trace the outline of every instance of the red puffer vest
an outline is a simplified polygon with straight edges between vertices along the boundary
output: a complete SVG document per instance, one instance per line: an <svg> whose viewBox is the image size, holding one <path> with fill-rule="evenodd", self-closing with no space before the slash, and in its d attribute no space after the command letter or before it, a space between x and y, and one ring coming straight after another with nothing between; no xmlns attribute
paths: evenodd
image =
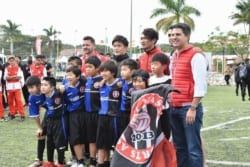
<svg viewBox="0 0 250 167"><path fill-rule="evenodd" d="M8 76L11 76L9 77L13 76L17 76L18 70L19 70L19 66L17 65L13 65L15 66L8 65L7 68ZM19 78L18 80L8 80L7 79L8 83L12 83L19 82Z"/></svg>
<svg viewBox="0 0 250 167"><path fill-rule="evenodd" d="M171 95L171 105L174 107L179 107L184 106L191 103L193 99L194 91L194 81L192 73L191 65L191 61L193 57L195 54L200 52L191 45L190 46L181 52L178 56L176 55L174 56L172 66L172 81L171 83L173 87L181 91L181 93L180 94L173 92Z"/></svg>

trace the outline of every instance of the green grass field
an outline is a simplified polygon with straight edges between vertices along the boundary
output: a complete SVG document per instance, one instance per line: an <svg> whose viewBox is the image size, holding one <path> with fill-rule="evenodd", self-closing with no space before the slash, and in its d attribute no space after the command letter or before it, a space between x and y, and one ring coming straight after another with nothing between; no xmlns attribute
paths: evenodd
<svg viewBox="0 0 250 167"><path fill-rule="evenodd" d="M209 129L202 132L202 136L205 142L207 155L208 160L226 161L250 163L250 122L248 117L250 117L250 101L242 102L240 97L235 96L234 87L225 87L209 87L208 94L203 100L203 105L205 109L204 117L203 128L207 128L230 121L241 119L243 120L233 123L227 124ZM0 122L0 167L27 167L36 157L36 138L35 134L36 130L36 126L33 119L28 118L23 122L21 122L19 116L15 120L4 122ZM222 167L224 166L220 164L208 163L209 167L217 166ZM242 166L240 165L230 165L233 166ZM46 155L44 157L46 160Z"/></svg>

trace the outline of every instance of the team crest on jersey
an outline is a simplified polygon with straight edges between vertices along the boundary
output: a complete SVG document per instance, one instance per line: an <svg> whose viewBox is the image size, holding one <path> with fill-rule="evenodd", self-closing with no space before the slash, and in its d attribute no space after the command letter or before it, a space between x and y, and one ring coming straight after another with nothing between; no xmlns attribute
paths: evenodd
<svg viewBox="0 0 250 167"><path fill-rule="evenodd" d="M100 83L99 82L95 82L93 86L96 90L97 89L100 87Z"/></svg>
<svg viewBox="0 0 250 167"><path fill-rule="evenodd" d="M56 103L54 104L58 104L57 105L61 103L61 98L57 97L58 98L55 98L54 102Z"/></svg>
<svg viewBox="0 0 250 167"><path fill-rule="evenodd" d="M79 89L80 93L84 93L85 89L84 85L83 87L82 85Z"/></svg>
<svg viewBox="0 0 250 167"><path fill-rule="evenodd" d="M113 91L112 94L114 98L118 98L120 96L120 92L118 91Z"/></svg>
<svg viewBox="0 0 250 167"><path fill-rule="evenodd" d="M129 90L129 94L131 94L133 92L134 88L130 88Z"/></svg>

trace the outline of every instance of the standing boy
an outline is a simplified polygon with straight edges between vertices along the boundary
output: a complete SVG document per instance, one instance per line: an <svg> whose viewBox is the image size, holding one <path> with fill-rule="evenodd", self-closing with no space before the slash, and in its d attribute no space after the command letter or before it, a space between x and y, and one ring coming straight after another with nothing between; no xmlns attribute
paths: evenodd
<svg viewBox="0 0 250 167"><path fill-rule="evenodd" d="M169 75L165 75L164 72L165 70L168 66L169 62L169 58L163 53L158 53L153 56L151 66L152 74L149 79L149 86L153 86L161 84L169 84L171 83L171 79ZM162 116L161 114L160 119L159 126L160 126L162 131L163 131L166 138L169 139L170 137L171 130L169 120L169 108L162 110Z"/></svg>
<svg viewBox="0 0 250 167"><path fill-rule="evenodd" d="M9 65L5 68L4 77L5 81L6 79L6 86L7 94L9 109L9 115L11 120L15 118L16 110L15 112L16 108L19 112L21 116L21 121L24 121L25 117L24 109L22 99L22 94L21 90L24 84L24 80L23 73L21 69L18 65L15 60L15 56L14 55L10 55L8 58L8 61Z"/></svg>
<svg viewBox="0 0 250 167"><path fill-rule="evenodd" d="M136 61L132 59L126 59L121 62L120 67L121 71L120 74L122 78L123 82L122 87L122 93L121 100L120 111L117 118L118 120L118 135L119 137L127 126L129 122L130 113L131 107L131 94L133 90L132 80L132 76L134 72L134 71L138 69L138 65Z"/></svg>
<svg viewBox="0 0 250 167"><path fill-rule="evenodd" d="M45 147L45 140L46 130L45 121L43 120L41 124L40 117L40 106L42 106L44 104L45 100L45 95L43 94L41 94L41 80L37 77L39 76L31 76L26 80L26 84L29 94L29 116L32 118L34 118L38 129L37 130L37 139L38 137L37 146L37 158L34 163L33 163L28 167L39 167L43 165L43 155Z"/></svg>
<svg viewBox="0 0 250 167"><path fill-rule="evenodd" d="M84 148L84 144L86 141L86 129L84 120L85 114L84 100L85 92L85 85L86 81L85 77L81 76L81 71L78 67L74 66L67 68L66 74L67 82L64 86L64 92L66 100L67 110L69 114L69 137L70 145L72 145L74 149L74 152L76 156L77 162L78 167L81 167L85 165L83 156Z"/></svg>
<svg viewBox="0 0 250 167"><path fill-rule="evenodd" d="M110 162L109 160L110 152L111 149L118 137L117 120L116 116L117 116L119 109L120 105L121 93L121 88L120 84L117 84L121 81L120 80L116 78L117 72L117 66L115 62L111 60L107 60L109 61L104 62L100 67L101 74L105 82L103 86L100 87L101 107L99 111L99 115L97 131L97 141L96 143L98 151L98 166L101 167L105 167L109 166Z"/></svg>
<svg viewBox="0 0 250 167"><path fill-rule="evenodd" d="M90 167L95 167L96 165L96 138L98 119L98 112L100 108L100 95L98 83L102 81L102 77L99 73L99 67L101 63L100 59L95 56L90 56L85 60L86 73L88 77L87 79L85 93L85 102L86 118L85 116L86 121L87 139L87 143L89 143L90 159Z"/></svg>
<svg viewBox="0 0 250 167"><path fill-rule="evenodd" d="M66 149L67 151L67 143L68 145L66 130L67 132L67 122L65 121L64 106L64 101L63 96L59 91L55 89L56 87L56 82L55 78L51 77L44 77L42 81L41 82L41 91L46 97L45 101L47 109L46 115L46 126L47 148L47 156L48 162L44 162L44 166L47 167L53 167L55 166L54 161L54 151L56 148L57 152L58 163L57 167L63 167L64 161L64 153Z"/></svg>

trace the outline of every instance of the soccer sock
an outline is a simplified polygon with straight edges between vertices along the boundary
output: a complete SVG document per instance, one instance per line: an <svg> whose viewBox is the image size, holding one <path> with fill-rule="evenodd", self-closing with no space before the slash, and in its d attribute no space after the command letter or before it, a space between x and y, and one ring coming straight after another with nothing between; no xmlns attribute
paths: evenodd
<svg viewBox="0 0 250 167"><path fill-rule="evenodd" d="M43 140L38 140L37 147L37 155L39 160L42 161L43 161L43 155L45 147L45 139L41 139Z"/></svg>
<svg viewBox="0 0 250 167"><path fill-rule="evenodd" d="M96 158L90 158L90 165L92 165L96 166L97 163Z"/></svg>
<svg viewBox="0 0 250 167"><path fill-rule="evenodd" d="M60 164L64 164L64 156L65 158L64 154L64 150L61 150L57 149L58 157L58 163Z"/></svg>
<svg viewBox="0 0 250 167"><path fill-rule="evenodd" d="M76 161L78 162L76 163L81 164L85 164L84 161L84 159L81 159Z"/></svg>
<svg viewBox="0 0 250 167"><path fill-rule="evenodd" d="M104 167L109 167L110 165L110 161L104 161Z"/></svg>

